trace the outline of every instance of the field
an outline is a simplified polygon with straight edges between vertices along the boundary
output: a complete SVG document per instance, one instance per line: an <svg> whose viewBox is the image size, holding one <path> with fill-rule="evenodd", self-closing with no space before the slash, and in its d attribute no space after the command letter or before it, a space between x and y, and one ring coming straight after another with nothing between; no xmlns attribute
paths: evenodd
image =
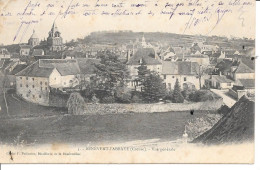
<svg viewBox="0 0 260 170"><path fill-rule="evenodd" d="M30 144L33 143L38 144L42 144L58 142L67 143L98 143L107 142L105 143L124 142L138 140L159 139L162 141L172 141L181 138L183 134L185 125L188 120L198 117L202 117L209 113L206 111L195 112L193 116L188 112L151 113L132 114L94 115L90 116L84 115L60 115L41 117L37 117L14 119L16 118L8 119L4 119L0 120L0 142L14 144L18 141Z"/></svg>
<svg viewBox="0 0 260 170"><path fill-rule="evenodd" d="M21 100L14 94L6 94L7 101L9 108L9 114L7 114L3 95L0 88L0 104L1 108L0 115L0 143L17 145L17 143L36 144L61 143L81 143L88 144L124 142L129 142L139 140L159 139L161 141L173 141L182 137L186 122L192 119L210 114L208 111L195 111L193 116L188 112L148 113L143 113L139 114L135 113L121 114L95 115L90 116L86 115L67 115L67 110L41 106Z"/></svg>

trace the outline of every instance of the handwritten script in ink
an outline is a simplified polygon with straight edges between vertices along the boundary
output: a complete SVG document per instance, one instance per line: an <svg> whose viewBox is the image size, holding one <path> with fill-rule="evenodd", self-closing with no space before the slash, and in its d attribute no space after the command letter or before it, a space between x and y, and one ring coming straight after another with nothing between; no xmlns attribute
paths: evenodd
<svg viewBox="0 0 260 170"><path fill-rule="evenodd" d="M70 17L97 17L122 18L123 20L127 20L131 17L140 18L147 18L151 19L154 17L159 17L165 20L165 22L176 22L176 20L182 20L183 29L182 32L185 33L189 30L198 28L200 25L209 23L208 34L212 31L221 23L224 18L232 15L236 15L233 19L239 20L242 26L247 18L243 15L248 11L248 7L254 6L253 0L137 0L139 1L131 0L68 0L44 1L30 0L18 7L14 8L10 8L6 5L1 6L0 16L5 18L6 23L8 23L8 18L15 17L19 18L19 26L14 35L13 41L17 40L18 35L21 36L25 33L29 26L36 24L41 24L42 21L49 17L50 18L62 20L71 19Z"/></svg>

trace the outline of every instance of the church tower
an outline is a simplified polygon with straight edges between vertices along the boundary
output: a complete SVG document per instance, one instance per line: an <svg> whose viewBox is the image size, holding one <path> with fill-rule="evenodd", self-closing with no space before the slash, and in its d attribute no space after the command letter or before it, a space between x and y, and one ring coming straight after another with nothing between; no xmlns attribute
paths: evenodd
<svg viewBox="0 0 260 170"><path fill-rule="evenodd" d="M35 32L35 30L33 30L33 33L28 41L28 45L30 45L34 47L35 46L39 45L39 39Z"/></svg>
<svg viewBox="0 0 260 170"><path fill-rule="evenodd" d="M55 23L56 22L54 22L51 29L49 33L49 35L47 39L47 44L48 46L50 51L59 51L63 50L63 44L61 34L58 29Z"/></svg>

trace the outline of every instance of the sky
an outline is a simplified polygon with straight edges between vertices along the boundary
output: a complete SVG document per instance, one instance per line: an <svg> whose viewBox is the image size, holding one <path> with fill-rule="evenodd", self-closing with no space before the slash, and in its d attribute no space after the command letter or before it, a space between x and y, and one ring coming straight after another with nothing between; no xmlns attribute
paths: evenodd
<svg viewBox="0 0 260 170"><path fill-rule="evenodd" d="M136 32L165 32L181 34L198 35L212 35L232 37L245 37L254 39L255 35L255 1L251 0L165 0L115 0L111 1L105 0L46 0L42 1L32 0L21 1L15 0L2 0L0 3L0 44L9 44L26 43L30 37L34 30L40 39L47 38L49 32L54 21L55 21L64 40L67 41L78 38L83 38L92 32L99 31L107 31L130 30Z"/></svg>

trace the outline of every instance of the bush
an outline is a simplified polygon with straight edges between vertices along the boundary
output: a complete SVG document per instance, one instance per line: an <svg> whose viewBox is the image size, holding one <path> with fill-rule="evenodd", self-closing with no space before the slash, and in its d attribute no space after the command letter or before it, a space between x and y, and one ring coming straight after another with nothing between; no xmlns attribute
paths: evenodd
<svg viewBox="0 0 260 170"><path fill-rule="evenodd" d="M142 98L137 95L134 95L131 100L132 103L142 103L143 102Z"/></svg>
<svg viewBox="0 0 260 170"><path fill-rule="evenodd" d="M69 98L67 102L68 113L70 114L79 115L83 113L84 111L85 102L82 96L78 93L71 93Z"/></svg>
<svg viewBox="0 0 260 170"><path fill-rule="evenodd" d="M195 102L211 101L212 100L218 99L221 98L214 93L208 90L199 90L197 91L196 91L190 94L189 96L189 100Z"/></svg>
<svg viewBox="0 0 260 170"><path fill-rule="evenodd" d="M122 87L118 87L115 94L116 102L121 103L130 103L131 101L131 91L129 89Z"/></svg>
<svg viewBox="0 0 260 170"><path fill-rule="evenodd" d="M114 103L115 102L115 98L112 96L107 96L102 99L102 103Z"/></svg>

